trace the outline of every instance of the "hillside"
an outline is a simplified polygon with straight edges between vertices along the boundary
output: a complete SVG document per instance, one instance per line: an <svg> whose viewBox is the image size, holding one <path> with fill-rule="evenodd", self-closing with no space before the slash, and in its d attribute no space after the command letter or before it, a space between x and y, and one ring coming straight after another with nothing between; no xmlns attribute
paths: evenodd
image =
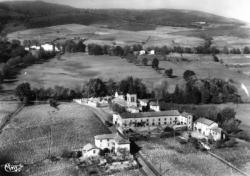
<svg viewBox="0 0 250 176"><path fill-rule="evenodd" d="M0 3L0 16L1 24L0 30L8 31L14 31L13 27L22 26L25 28L33 28L72 23L85 24L83 25L98 24L103 24L110 28L119 29L123 29L135 31L149 29L155 29L155 27L159 25L166 26L171 26L194 27L193 22L205 21L211 24L244 24L239 21L207 13L197 11L165 9L151 10L136 10L114 9L80 9L67 6L39 1L14 1L10 2L4 2Z"/></svg>

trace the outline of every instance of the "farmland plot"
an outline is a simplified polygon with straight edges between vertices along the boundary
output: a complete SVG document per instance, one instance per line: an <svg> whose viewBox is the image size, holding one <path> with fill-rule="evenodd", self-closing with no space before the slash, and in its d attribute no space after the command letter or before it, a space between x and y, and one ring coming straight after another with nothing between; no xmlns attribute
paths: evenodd
<svg viewBox="0 0 250 176"><path fill-rule="evenodd" d="M72 103L68 103L66 104L61 104L58 110L52 108L48 105L42 105L26 107L15 117L11 121L9 125L5 128L0 136L0 148L2 155L7 155L14 160L27 163L37 162L45 159L50 155L60 156L64 149L72 150L73 149L78 149L89 142L93 142L95 134L96 135L110 132L95 115L82 106Z"/></svg>

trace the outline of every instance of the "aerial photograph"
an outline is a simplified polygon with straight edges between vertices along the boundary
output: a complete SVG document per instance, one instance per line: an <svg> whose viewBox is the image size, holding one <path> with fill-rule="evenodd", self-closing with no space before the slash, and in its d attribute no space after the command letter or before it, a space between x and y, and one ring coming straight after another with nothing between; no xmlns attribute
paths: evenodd
<svg viewBox="0 0 250 176"><path fill-rule="evenodd" d="M0 0L0 176L250 176L250 0Z"/></svg>

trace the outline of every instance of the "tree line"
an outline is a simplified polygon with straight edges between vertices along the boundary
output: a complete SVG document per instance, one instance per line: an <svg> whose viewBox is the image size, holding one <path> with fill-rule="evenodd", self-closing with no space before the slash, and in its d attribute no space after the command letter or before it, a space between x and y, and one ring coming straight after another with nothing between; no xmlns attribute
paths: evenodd
<svg viewBox="0 0 250 176"><path fill-rule="evenodd" d="M156 47L149 47L145 49L146 55L150 50L154 50L156 55L167 55L171 53L177 53L184 54L182 53L195 54L214 54L212 55L221 54L250 54L250 48L246 45L243 49L237 48L232 48L230 49L226 46L221 50L211 45L211 40L207 40L204 45L199 46L191 48L189 47L176 46L172 47L168 46ZM130 55L131 54L139 54L138 51L143 50L143 49L142 45L138 44L137 44L130 46L114 46L106 45L92 44L88 44L88 51L90 55L104 55L121 56L125 57Z"/></svg>
<svg viewBox="0 0 250 176"><path fill-rule="evenodd" d="M34 64L43 60L47 60L56 56L56 52L47 52L42 49L32 52L30 52L26 51L24 47L19 40L7 41L2 41L4 40L0 41L0 65L1 63L0 72L0 83L5 79L11 78L15 76L18 72L19 70L28 66Z"/></svg>
<svg viewBox="0 0 250 176"><path fill-rule="evenodd" d="M15 94L22 102L27 103L37 100L41 101L45 101L51 99L59 100L62 101L66 100L66 101L79 98L102 97L109 96L113 96L116 91L120 91L125 95L128 93L132 93L136 94L140 98L147 98L151 96L148 93L146 87L142 82L143 81L137 78L129 77L118 82L113 81L115 80L110 79L106 82L99 78L91 79L84 84L82 88L72 89L67 88L60 86L56 86L53 88L31 88L30 83L23 83L17 86L15 90Z"/></svg>
<svg viewBox="0 0 250 176"><path fill-rule="evenodd" d="M197 79L195 72L190 70L186 70L183 75L185 82L183 86L177 85L173 93L168 93L168 86L169 86L167 82L162 83L162 85L154 89L153 93L155 98L159 100L163 100L164 102L168 102L180 104L218 104L230 102L238 103L242 102L241 98L237 91L237 89L231 82L216 78L212 79Z"/></svg>

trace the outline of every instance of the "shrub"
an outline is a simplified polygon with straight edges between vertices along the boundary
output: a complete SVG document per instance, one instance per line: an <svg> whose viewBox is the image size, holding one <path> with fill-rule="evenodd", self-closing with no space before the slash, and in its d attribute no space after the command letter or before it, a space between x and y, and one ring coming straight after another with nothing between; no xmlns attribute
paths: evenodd
<svg viewBox="0 0 250 176"><path fill-rule="evenodd" d="M73 158L73 154L74 156L73 152L65 149L66 150L63 150L61 157L64 158L68 158L66 159Z"/></svg>
<svg viewBox="0 0 250 176"><path fill-rule="evenodd" d="M171 77L173 76L173 69L171 67L169 70L168 68L165 72L166 76Z"/></svg>
<svg viewBox="0 0 250 176"><path fill-rule="evenodd" d="M239 132L233 136L235 137L243 140L250 141L250 137L249 136L246 132L242 131Z"/></svg>

